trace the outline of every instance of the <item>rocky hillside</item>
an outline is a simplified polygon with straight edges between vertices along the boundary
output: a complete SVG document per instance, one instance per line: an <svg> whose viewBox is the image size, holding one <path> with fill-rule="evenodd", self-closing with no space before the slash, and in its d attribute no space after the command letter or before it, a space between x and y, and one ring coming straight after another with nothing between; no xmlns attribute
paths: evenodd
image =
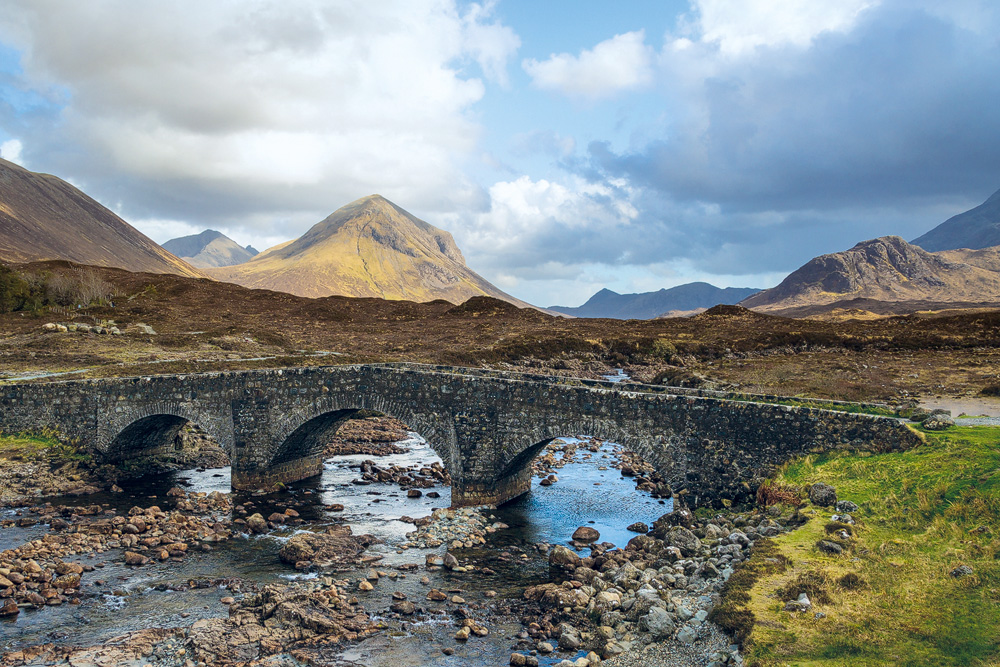
<svg viewBox="0 0 1000 667"><path fill-rule="evenodd" d="M276 290L301 296L316 297L335 295L424 302L439 299L461 303L474 296L492 296L523 307L529 305L506 294L468 268L461 253L450 234L419 219L379 195L373 195L353 202L339 209L294 241L265 251L244 264L207 270L213 277L248 287Z"/></svg>
<svg viewBox="0 0 1000 667"><path fill-rule="evenodd" d="M816 257L792 273L776 287L758 293L742 301L740 305L762 311L777 312L797 308L830 304L851 300L865 299L883 302L934 302L941 303L1000 302L1000 273L989 268L1000 265L996 255L1000 249L981 251L977 257L972 253L930 253L895 236L887 236L863 242L846 251Z"/></svg>
<svg viewBox="0 0 1000 667"><path fill-rule="evenodd" d="M629 294L620 294L608 289L601 289L580 307L550 306L549 310L578 317L629 319L650 319L672 311L695 311L712 307L721 304L735 304L760 290L752 288L718 288L705 282L694 282L667 289L663 289L653 292Z"/></svg>
<svg viewBox="0 0 1000 667"><path fill-rule="evenodd" d="M31 172L11 162L0 159L0 261L15 263L59 259L85 264L156 273L172 273L185 276L204 277L198 270L168 252L102 205L68 183L52 175Z"/></svg>
<svg viewBox="0 0 1000 667"><path fill-rule="evenodd" d="M163 248L179 257L193 266L200 268L222 267L244 263L260 253L249 245L244 248L222 233L214 230L205 230L199 234L176 238L164 243Z"/></svg>
<svg viewBox="0 0 1000 667"><path fill-rule="evenodd" d="M1000 245L1000 189L983 204L963 213L954 216L911 242L930 252L962 248L979 249Z"/></svg>

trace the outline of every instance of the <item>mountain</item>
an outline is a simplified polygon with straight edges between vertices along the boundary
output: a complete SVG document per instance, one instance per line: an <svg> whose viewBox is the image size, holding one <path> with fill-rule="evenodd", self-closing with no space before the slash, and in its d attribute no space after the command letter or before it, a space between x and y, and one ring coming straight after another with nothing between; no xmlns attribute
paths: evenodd
<svg viewBox="0 0 1000 667"><path fill-rule="evenodd" d="M206 277L201 272L168 252L106 208L70 184L52 175L32 172L8 161L0 159L0 260L14 263L56 259L67 260L82 264L124 268L130 271L169 273L192 277Z"/></svg>
<svg viewBox="0 0 1000 667"><path fill-rule="evenodd" d="M718 288L705 282L694 282L667 289L663 289L653 292L630 294L620 294L607 289L600 290L580 307L550 306L549 310L578 317L629 319L651 319L670 311L694 311L722 304L735 304L760 290L749 288Z"/></svg>
<svg viewBox="0 0 1000 667"><path fill-rule="evenodd" d="M338 295L424 302L439 299L460 303L474 296L491 296L525 307L529 305L506 294L469 269L451 234L421 220L379 195L373 195L353 202L339 209L295 240L264 251L245 264L206 270L214 277L248 287L270 289L308 297Z"/></svg>
<svg viewBox="0 0 1000 667"><path fill-rule="evenodd" d="M982 204L970 210L952 217L911 242L930 252L962 248L979 249L1000 245L1000 189Z"/></svg>
<svg viewBox="0 0 1000 667"><path fill-rule="evenodd" d="M1000 266L1000 248L977 251L953 251L946 253L932 253L908 243L898 236L887 236L860 243L846 251L816 257L792 273L776 287L762 291L740 302L741 306L761 311L785 311L798 308L821 306L858 299L880 302L989 303L1000 302L1000 273L992 269Z"/></svg>
<svg viewBox="0 0 1000 667"><path fill-rule="evenodd" d="M250 260L259 253L249 245L245 248L220 232L213 230L205 230L199 234L182 237L165 242L162 247L195 267L202 268L229 266L243 263Z"/></svg>

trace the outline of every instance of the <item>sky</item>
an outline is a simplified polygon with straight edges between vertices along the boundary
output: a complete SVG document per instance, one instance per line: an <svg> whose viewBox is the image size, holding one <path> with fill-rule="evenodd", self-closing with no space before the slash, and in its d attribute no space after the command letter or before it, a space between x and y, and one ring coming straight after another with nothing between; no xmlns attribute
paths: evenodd
<svg viewBox="0 0 1000 667"><path fill-rule="evenodd" d="M603 287L623 293L649 291L697 280L724 286L770 287L815 255L844 250L865 239L894 233L910 241L949 217L980 204L1000 187L1000 5L993 0L637 0L617 4L603 1L301 0L171 1L133 0L4 0L0 20L0 157L72 182L158 242L212 228L261 249L298 236L343 204L376 192L454 236L470 267L512 295L538 305L578 305Z"/></svg>

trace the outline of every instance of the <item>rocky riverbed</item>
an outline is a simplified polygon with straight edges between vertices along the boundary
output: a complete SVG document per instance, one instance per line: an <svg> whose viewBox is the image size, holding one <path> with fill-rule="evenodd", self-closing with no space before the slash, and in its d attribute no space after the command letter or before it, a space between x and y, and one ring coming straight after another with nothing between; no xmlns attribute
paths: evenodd
<svg viewBox="0 0 1000 667"><path fill-rule="evenodd" d="M794 512L729 514L695 520L687 510L675 509L654 476L636 459L612 444L574 437L554 442L540 458L532 493L498 509L450 511L448 480L428 444L412 436L374 455L368 441L329 461L323 476L262 497L227 494L228 478L222 471L191 471L125 485L121 492L61 499L5 512L0 522L0 603L10 614L0 622L0 664L153 665L245 664L274 665L324 664L385 666L502 664L651 665L739 664L739 653L708 619L731 572L748 557L755 543L800 521ZM558 472L558 483L542 484ZM388 432L368 425L366 433Z"/></svg>

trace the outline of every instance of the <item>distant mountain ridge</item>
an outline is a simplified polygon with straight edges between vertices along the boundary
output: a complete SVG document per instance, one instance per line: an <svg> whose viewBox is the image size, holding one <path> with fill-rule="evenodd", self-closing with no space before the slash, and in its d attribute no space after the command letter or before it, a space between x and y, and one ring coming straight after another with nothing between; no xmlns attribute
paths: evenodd
<svg viewBox="0 0 1000 667"><path fill-rule="evenodd" d="M578 317L626 319L651 319L672 311L693 311L712 307L719 304L730 305L735 304L760 290L753 288L719 288L704 282L693 282L670 288L666 288L653 292L626 294L620 294L608 289L601 289L580 307L550 306L549 310Z"/></svg>
<svg viewBox="0 0 1000 667"><path fill-rule="evenodd" d="M792 273L776 287L764 290L740 302L740 306L766 312L775 312L836 303L849 300L866 299L883 302L943 303L1000 302L1000 259L1000 248L971 251L955 251L932 253L909 243L897 236L887 236L862 242L848 250L816 257Z"/></svg>
<svg viewBox="0 0 1000 667"><path fill-rule="evenodd" d="M266 250L246 263L206 270L214 277L248 287L270 289L308 297L332 296L373 297L395 300L428 301L439 299L460 303L477 296L492 296L525 308L530 305L505 293L468 268L451 234L417 218L379 195L372 195L343 206L297 239Z"/></svg>
<svg viewBox="0 0 1000 667"><path fill-rule="evenodd" d="M136 272L170 273L191 277L206 277L203 273L162 248L111 211L67 182L52 175L32 172L11 162L0 159L0 260L14 263L49 260L67 260L81 264L121 268Z"/></svg>
<svg viewBox="0 0 1000 667"><path fill-rule="evenodd" d="M162 247L186 261L193 266L203 268L230 266L248 261L259 253L250 246L244 248L225 235L215 230L206 230L198 234L176 238L164 243Z"/></svg>
<svg viewBox="0 0 1000 667"><path fill-rule="evenodd" d="M931 252L963 248L980 249L1000 245L1000 189L982 204L970 210L952 217L913 241L913 244Z"/></svg>

